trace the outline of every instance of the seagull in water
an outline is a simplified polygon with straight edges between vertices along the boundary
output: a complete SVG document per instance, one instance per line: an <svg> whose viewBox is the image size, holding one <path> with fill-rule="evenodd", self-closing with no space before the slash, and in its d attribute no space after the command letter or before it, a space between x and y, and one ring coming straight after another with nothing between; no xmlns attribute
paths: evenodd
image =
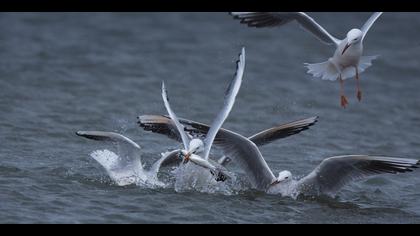
<svg viewBox="0 0 420 236"><path fill-rule="evenodd" d="M221 129L218 133L215 141L215 145L222 150L225 155L232 159L245 173L253 188L270 193L285 196L297 197L299 195L315 196L320 195L334 195L344 186L352 181L361 180L374 175L385 173L389 173L394 174L407 172L419 166L420 161L413 159L378 156L360 155L349 155L337 156L324 159L310 174L298 180L294 180L290 171L286 170L279 173L277 178L273 173L266 162L256 144L252 140L232 131ZM206 128L202 126L195 126L195 132L205 132Z"/></svg>
<svg viewBox="0 0 420 236"><path fill-rule="evenodd" d="M141 159L141 147L136 143L130 139L120 134L114 132L96 131L77 131L76 135L92 140L112 142L117 145L117 154L108 150L97 150L91 153L91 157L97 161L106 171L110 177L117 185L122 186L133 184L148 184L154 186L166 186L163 182L159 181L157 175L161 167L170 164L167 162L172 162L173 156L177 153L173 152L166 153L151 166L147 171L143 167Z"/></svg>
<svg viewBox="0 0 420 236"><path fill-rule="evenodd" d="M312 117L295 121L275 126L265 130L261 131L249 136L248 139L258 146L262 146L273 142L279 139L282 139L299 133L308 129L317 122L318 117ZM165 135L170 138L180 142L182 141L179 133L176 129L174 122L169 117L160 115L143 115L138 117L138 123L145 131L149 131L160 134ZM187 133L192 136L201 138L205 136L210 128L209 125L190 120L178 118L179 120L184 126ZM221 165L225 166L232 161L228 156L223 156L216 161ZM164 166L175 163L178 161L176 157L170 157L167 159L172 161L165 161ZM215 140L215 144L217 147L219 140L219 136L217 133ZM219 132L223 133L232 131L220 128Z"/></svg>
<svg viewBox="0 0 420 236"><path fill-rule="evenodd" d="M164 82L162 82L162 96L167 112L174 123L181 137L183 145L183 149L178 150L183 158L183 163L186 163L190 161L195 164L210 170L211 174L216 176L216 181L225 181L230 175L220 167L218 167L209 161L209 155L215 136L228 116L233 106L241 85L245 66L245 48L242 48L237 65L236 72L233 79L230 83L228 88L226 91L224 101L224 105L222 109L216 117L206 135L205 139L203 140L199 138L193 138L186 133L183 126L179 121L176 115L171 108Z"/></svg>
<svg viewBox="0 0 420 236"><path fill-rule="evenodd" d="M122 186L131 184L148 183L158 186L164 186L165 184L158 180L158 174L161 167L165 167L180 163L179 150L175 150L170 152L162 153L160 158L147 170L144 169L141 159L141 147L131 139L118 133L102 131L77 131L76 135L92 140L110 142L114 143L117 147L117 151L118 155L108 150L97 150L91 153L91 157L95 159L106 171L110 177L117 185ZM305 119L296 121L272 127L249 136L250 140L260 146L268 144L278 139L282 139L301 132L308 129L317 122L317 116ZM178 141L182 141L179 133L173 121L169 117L158 115L143 115L138 117L140 126L145 130L165 135ZM208 125L185 119L178 120L183 124L189 135L204 137L210 128ZM209 158L209 162L214 166L226 166L231 160L227 156L223 156L216 163ZM199 126L200 129L194 128ZM220 130L225 131L222 127Z"/></svg>
<svg viewBox="0 0 420 236"><path fill-rule="evenodd" d="M372 65L372 61L378 56L362 56L363 52L363 41L368 31L383 12L375 12L360 29L355 28L350 30L342 41L333 36L308 15L302 12L229 12L235 19L239 19L241 23L246 24L250 27L271 27L280 26L295 20L304 28L311 33L321 41L325 43L336 47L334 55L326 61L321 63L311 64L305 63L309 73L324 80L334 81L338 79L340 83L341 106L345 108L348 103L346 96L344 94L344 80L348 78L355 77L357 85L357 98L361 102L362 94L359 83L359 74Z"/></svg>

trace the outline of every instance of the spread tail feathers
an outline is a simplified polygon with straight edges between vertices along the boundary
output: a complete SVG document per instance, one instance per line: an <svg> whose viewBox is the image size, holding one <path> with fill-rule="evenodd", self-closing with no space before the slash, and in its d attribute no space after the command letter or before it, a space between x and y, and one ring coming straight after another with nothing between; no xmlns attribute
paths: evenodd
<svg viewBox="0 0 420 236"><path fill-rule="evenodd" d="M311 64L305 62L305 66L308 70L307 73L311 74L315 77L324 80L328 80L333 81L338 79L340 73L334 65L329 61L324 61L326 62ZM358 65L359 74L363 72L372 65L372 61L376 59L379 56L363 56L360 58L359 67ZM342 79L346 79L351 78L355 76L355 69L352 67L348 67L341 71Z"/></svg>

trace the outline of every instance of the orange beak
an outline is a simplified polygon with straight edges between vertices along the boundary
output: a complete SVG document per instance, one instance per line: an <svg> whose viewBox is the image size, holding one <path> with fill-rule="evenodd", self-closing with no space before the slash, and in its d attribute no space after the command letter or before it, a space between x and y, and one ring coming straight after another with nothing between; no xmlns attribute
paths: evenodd
<svg viewBox="0 0 420 236"><path fill-rule="evenodd" d="M191 160L188 158L192 155L190 153L186 153L188 154L184 156L183 164L184 163L185 164L189 162L187 161Z"/></svg>
<svg viewBox="0 0 420 236"><path fill-rule="evenodd" d="M345 48L343 49L342 54L343 55L347 49L351 46L350 44L346 44Z"/></svg>

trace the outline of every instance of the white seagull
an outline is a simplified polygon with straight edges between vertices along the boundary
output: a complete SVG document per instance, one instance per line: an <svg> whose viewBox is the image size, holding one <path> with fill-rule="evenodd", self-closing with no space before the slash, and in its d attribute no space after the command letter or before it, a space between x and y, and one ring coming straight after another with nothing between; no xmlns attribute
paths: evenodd
<svg viewBox="0 0 420 236"><path fill-rule="evenodd" d="M225 155L232 159L245 173L253 187L258 190L280 195L295 197L299 195L308 195L312 196L321 195L334 195L345 185L353 181L365 179L370 176L385 173L390 173L394 174L412 171L412 168L417 168L420 163L419 160L403 158L386 157L382 156L356 155L351 155L337 156L324 159L312 172L305 177L298 180L293 180L291 172L286 170L279 173L278 177L275 176L264 159L257 145L249 139L239 134L222 128L218 133L214 144L221 149ZM194 126L200 132L205 132L206 128L199 126Z"/></svg>
<svg viewBox="0 0 420 236"><path fill-rule="evenodd" d="M340 40L333 36L308 15L302 12L229 12L235 19L239 19L241 23L246 24L251 27L271 27L280 26L295 20L304 28L315 36L321 41L327 44L335 45L336 50L333 56L326 61L321 63L311 64L305 63L309 73L324 80L328 80L333 81L338 79L340 83L341 106L345 108L348 103L347 99L344 94L344 80L351 77L355 76L357 83L357 97L360 102L362 95L359 83L359 74L372 65L372 61L378 56L362 56L363 52L363 41L369 29L383 12L375 12L360 29L355 28L350 30L347 34L346 38Z"/></svg>
<svg viewBox="0 0 420 236"><path fill-rule="evenodd" d="M206 135L204 140L197 138L190 138L185 131L183 126L179 121L176 115L171 108L168 98L164 82L162 82L162 96L167 111L175 125L181 137L183 145L183 149L177 150L182 154L184 163L190 161L193 163L210 170L211 174L215 175L217 181L224 181L230 175L220 167L216 166L209 161L209 155L215 136L228 116L233 106L241 85L245 66L245 48L242 48L237 65L236 72L225 93L224 104L223 108L216 117Z"/></svg>
<svg viewBox="0 0 420 236"><path fill-rule="evenodd" d="M117 154L114 153L108 150L97 150L91 153L91 157L95 159L106 171L110 177L117 185L122 186L132 184L146 184L154 186L164 186L165 184L159 180L157 175L161 166L165 166L172 162L174 157L178 153L172 152L162 154L162 157L155 162L148 170L145 170L142 164L141 157L141 147L136 143L130 139L118 133L101 131L78 131L75 133L79 136L94 140L111 142L117 145Z"/></svg>

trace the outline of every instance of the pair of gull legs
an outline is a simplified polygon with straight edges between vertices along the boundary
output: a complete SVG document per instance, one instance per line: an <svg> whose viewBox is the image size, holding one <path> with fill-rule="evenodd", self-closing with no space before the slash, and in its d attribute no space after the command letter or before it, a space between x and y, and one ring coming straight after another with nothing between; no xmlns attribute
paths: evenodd
<svg viewBox="0 0 420 236"><path fill-rule="evenodd" d="M344 108L348 105L348 101L345 95L344 88L344 79L343 81L342 76L340 73L339 77L340 87L340 102L342 107ZM362 93L360 87L359 78L359 74L358 69L359 68L355 67L356 75L355 74L356 85L357 89L356 96L359 102L361 101L362 97Z"/></svg>

